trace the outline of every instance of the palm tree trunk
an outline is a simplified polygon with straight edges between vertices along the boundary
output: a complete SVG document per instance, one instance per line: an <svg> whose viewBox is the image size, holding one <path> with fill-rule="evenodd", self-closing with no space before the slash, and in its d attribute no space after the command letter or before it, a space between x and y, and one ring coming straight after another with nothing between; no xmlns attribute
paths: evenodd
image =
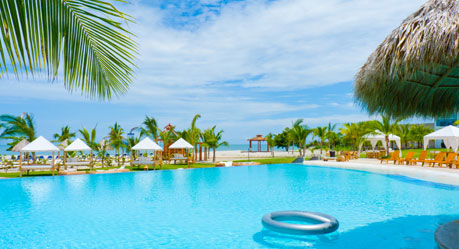
<svg viewBox="0 0 459 249"><path fill-rule="evenodd" d="M386 156L389 156L389 139L388 135L385 136L386 144Z"/></svg>
<svg viewBox="0 0 459 249"><path fill-rule="evenodd" d="M215 164L216 160L216 147L213 147L213 161Z"/></svg>

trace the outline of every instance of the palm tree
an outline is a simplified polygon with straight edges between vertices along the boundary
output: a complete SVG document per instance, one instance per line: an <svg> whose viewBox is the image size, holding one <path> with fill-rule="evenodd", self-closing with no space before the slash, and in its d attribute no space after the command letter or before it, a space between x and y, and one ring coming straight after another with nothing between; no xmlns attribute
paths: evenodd
<svg viewBox="0 0 459 249"><path fill-rule="evenodd" d="M433 132L434 130L431 128L427 126L421 124L419 125L413 125L411 128L411 132L413 140L416 141L417 145L418 148L422 147L421 145L423 142L423 137L428 134Z"/></svg>
<svg viewBox="0 0 459 249"><path fill-rule="evenodd" d="M92 150L97 151L98 151L98 144L96 141L96 128L93 128L90 133L84 126L81 130L80 128L79 131L80 135L81 133L82 139Z"/></svg>
<svg viewBox="0 0 459 249"><path fill-rule="evenodd" d="M156 119L153 117L149 118L151 117L146 116L144 121L143 123L143 127L141 127L141 133L142 133L154 139L156 143L157 141L158 143L159 132L161 132L161 131L158 126Z"/></svg>
<svg viewBox="0 0 459 249"><path fill-rule="evenodd" d="M213 161L215 164L216 160L216 148L217 148L224 145L224 146L228 146L229 144L225 141L221 141L222 139L223 130L221 130L217 132L215 131L216 127L217 126L213 126L206 134L207 135L206 140L206 146L207 146L213 149Z"/></svg>
<svg viewBox="0 0 459 249"><path fill-rule="evenodd" d="M200 132L199 128L196 127L196 122L201 116L200 114L196 114L193 119L191 123L191 125L188 131L188 135L189 141L193 146L193 157L196 161L196 148L198 141L199 143L200 135L201 132Z"/></svg>
<svg viewBox="0 0 459 249"><path fill-rule="evenodd" d="M355 123L345 123L341 129L340 127L340 133L343 134L343 138L350 142L351 147L351 150L353 150L357 137L357 128Z"/></svg>
<svg viewBox="0 0 459 249"><path fill-rule="evenodd" d="M412 138L412 134L411 125L409 124L400 124L396 133L400 138L406 150L408 147L408 143Z"/></svg>
<svg viewBox="0 0 459 249"><path fill-rule="evenodd" d="M174 128L167 130L165 130L159 133L159 135L162 141L163 141L164 147L164 154L168 157L169 155L168 151L169 151L168 147L171 140L172 141L175 137L175 133L174 135L173 130ZM164 158L167 159L169 159L168 158Z"/></svg>
<svg viewBox="0 0 459 249"><path fill-rule="evenodd" d="M18 78L23 73L33 76L45 69L49 78L53 80L58 77L59 69L63 68L63 80L66 87L69 91L81 90L83 94L92 98L110 99L114 95L124 94L132 81L133 70L137 45L130 37L132 35L121 22L132 22L132 18L118 10L108 1L100 0L96 1L78 0L16 0L14 1L0 1L0 13L2 24L0 39L0 58L0 75L6 74L10 68Z"/></svg>
<svg viewBox="0 0 459 249"><path fill-rule="evenodd" d="M122 127L117 123L113 124L115 125L108 127L110 128L109 137L110 143L117 152L117 158L118 166L120 166L120 159L119 161L120 155L120 149L124 147L124 139L123 134L124 136L124 131Z"/></svg>
<svg viewBox="0 0 459 249"><path fill-rule="evenodd" d="M327 134L327 127L323 126L325 127L318 127L314 129L313 128L313 132L314 136L317 136L320 140L320 155L322 155L323 144L324 144Z"/></svg>
<svg viewBox="0 0 459 249"><path fill-rule="evenodd" d="M336 127L336 124L331 124L331 122L329 122L327 128L327 132L326 137L328 140L328 146L331 150L332 142L335 142L336 137L336 133L334 131Z"/></svg>
<svg viewBox="0 0 459 249"><path fill-rule="evenodd" d="M0 137L1 139L13 140L8 145L12 148L23 139L25 139L31 142L36 139L36 133L35 124L33 116L27 113L23 113L23 114L19 116L9 115L0 115L0 120L4 129ZM32 152L34 163L36 158L35 156L35 152Z"/></svg>
<svg viewBox="0 0 459 249"><path fill-rule="evenodd" d="M70 132L70 128L68 125L61 127L61 133L55 133L53 136L55 140L53 141L58 142L62 143L66 140L68 140L70 143L70 140L76 136L76 133L72 132Z"/></svg>
<svg viewBox="0 0 459 249"><path fill-rule="evenodd" d="M390 115L384 114L381 115L382 120L381 121L377 120L373 121L372 125L374 129L379 131L380 132L385 135L386 151L386 156L390 155L389 154L389 135L391 134L395 134L397 131L398 127L398 123L404 119L405 118L401 118L393 119Z"/></svg>
<svg viewBox="0 0 459 249"><path fill-rule="evenodd" d="M143 134L139 134L139 136L131 137L128 138L125 142L126 151L130 151L129 152L135 159L135 153L133 153L132 147L133 147L141 141L141 138Z"/></svg>
<svg viewBox="0 0 459 249"><path fill-rule="evenodd" d="M305 156L306 148L306 139L312 132L311 128L310 130L307 125L302 125L303 119L297 119L293 124L292 128L289 133L291 135L291 139L295 141L300 150L300 156Z"/></svg>
<svg viewBox="0 0 459 249"><path fill-rule="evenodd" d="M276 142L274 138L275 137L272 133L268 133L265 138L266 138L266 141L271 151L272 156L274 159L274 146L276 146Z"/></svg>

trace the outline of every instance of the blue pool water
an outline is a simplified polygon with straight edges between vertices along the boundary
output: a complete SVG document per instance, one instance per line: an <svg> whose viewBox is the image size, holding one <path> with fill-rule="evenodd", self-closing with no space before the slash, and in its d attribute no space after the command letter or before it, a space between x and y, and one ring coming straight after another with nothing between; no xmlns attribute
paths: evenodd
<svg viewBox="0 0 459 249"><path fill-rule="evenodd" d="M392 176L356 171L289 164L280 165L146 172L104 175L92 175L57 177L44 177L0 180L0 248L231 248L435 248L433 233L438 225L459 217L459 187L435 184L398 176ZM279 234L262 229L261 218L266 213L280 210L305 210L326 213L334 216L341 222L338 231L328 235L316 236L296 236Z"/></svg>

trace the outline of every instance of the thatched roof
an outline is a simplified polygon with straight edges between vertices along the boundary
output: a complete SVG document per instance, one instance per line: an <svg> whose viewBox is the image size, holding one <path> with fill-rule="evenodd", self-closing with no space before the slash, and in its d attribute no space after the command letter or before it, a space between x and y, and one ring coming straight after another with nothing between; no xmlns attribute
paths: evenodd
<svg viewBox="0 0 459 249"><path fill-rule="evenodd" d="M30 142L25 139L23 139L12 148L11 151L16 152L20 152L22 149L24 147L30 143Z"/></svg>
<svg viewBox="0 0 459 249"><path fill-rule="evenodd" d="M257 136L249 139L247 140L249 141L266 141L266 138L261 135L255 135Z"/></svg>
<svg viewBox="0 0 459 249"><path fill-rule="evenodd" d="M358 102L371 113L383 112L400 116L403 115L436 116L448 115L459 110L459 0L429 0L416 12L404 20L400 26L391 33L369 58L356 76L355 87L355 94Z"/></svg>

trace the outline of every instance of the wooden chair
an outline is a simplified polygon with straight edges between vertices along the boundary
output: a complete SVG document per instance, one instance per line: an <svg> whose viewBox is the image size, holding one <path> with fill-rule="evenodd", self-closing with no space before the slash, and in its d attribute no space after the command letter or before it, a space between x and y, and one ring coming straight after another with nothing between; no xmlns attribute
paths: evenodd
<svg viewBox="0 0 459 249"><path fill-rule="evenodd" d="M423 167L428 154L428 151L421 151L421 152L418 159L415 159L411 160L411 164L413 165L417 165L418 162L422 162L422 165Z"/></svg>
<svg viewBox="0 0 459 249"><path fill-rule="evenodd" d="M429 163L429 167L432 166L436 165L434 164L442 161L443 161L446 155L446 152L441 152L437 154L434 159L426 159L425 162L428 163Z"/></svg>
<svg viewBox="0 0 459 249"><path fill-rule="evenodd" d="M436 162L440 168L443 164L445 164L449 166L451 168L455 158L456 158L457 154L455 153L448 153L446 159L443 160L443 157L442 160L438 161L431 162L433 163L433 167L434 166Z"/></svg>
<svg viewBox="0 0 459 249"><path fill-rule="evenodd" d="M413 159L414 155L415 152L413 151L409 151L405 157L406 158L400 158L399 160L399 164L401 164L406 163L406 165L409 165Z"/></svg>
<svg viewBox="0 0 459 249"><path fill-rule="evenodd" d="M396 164L399 159L399 156L400 152L401 151L397 150L395 151L391 154L390 158L382 158L381 161L381 165L383 161L387 161L387 165L389 162L390 161L394 161L394 164Z"/></svg>

